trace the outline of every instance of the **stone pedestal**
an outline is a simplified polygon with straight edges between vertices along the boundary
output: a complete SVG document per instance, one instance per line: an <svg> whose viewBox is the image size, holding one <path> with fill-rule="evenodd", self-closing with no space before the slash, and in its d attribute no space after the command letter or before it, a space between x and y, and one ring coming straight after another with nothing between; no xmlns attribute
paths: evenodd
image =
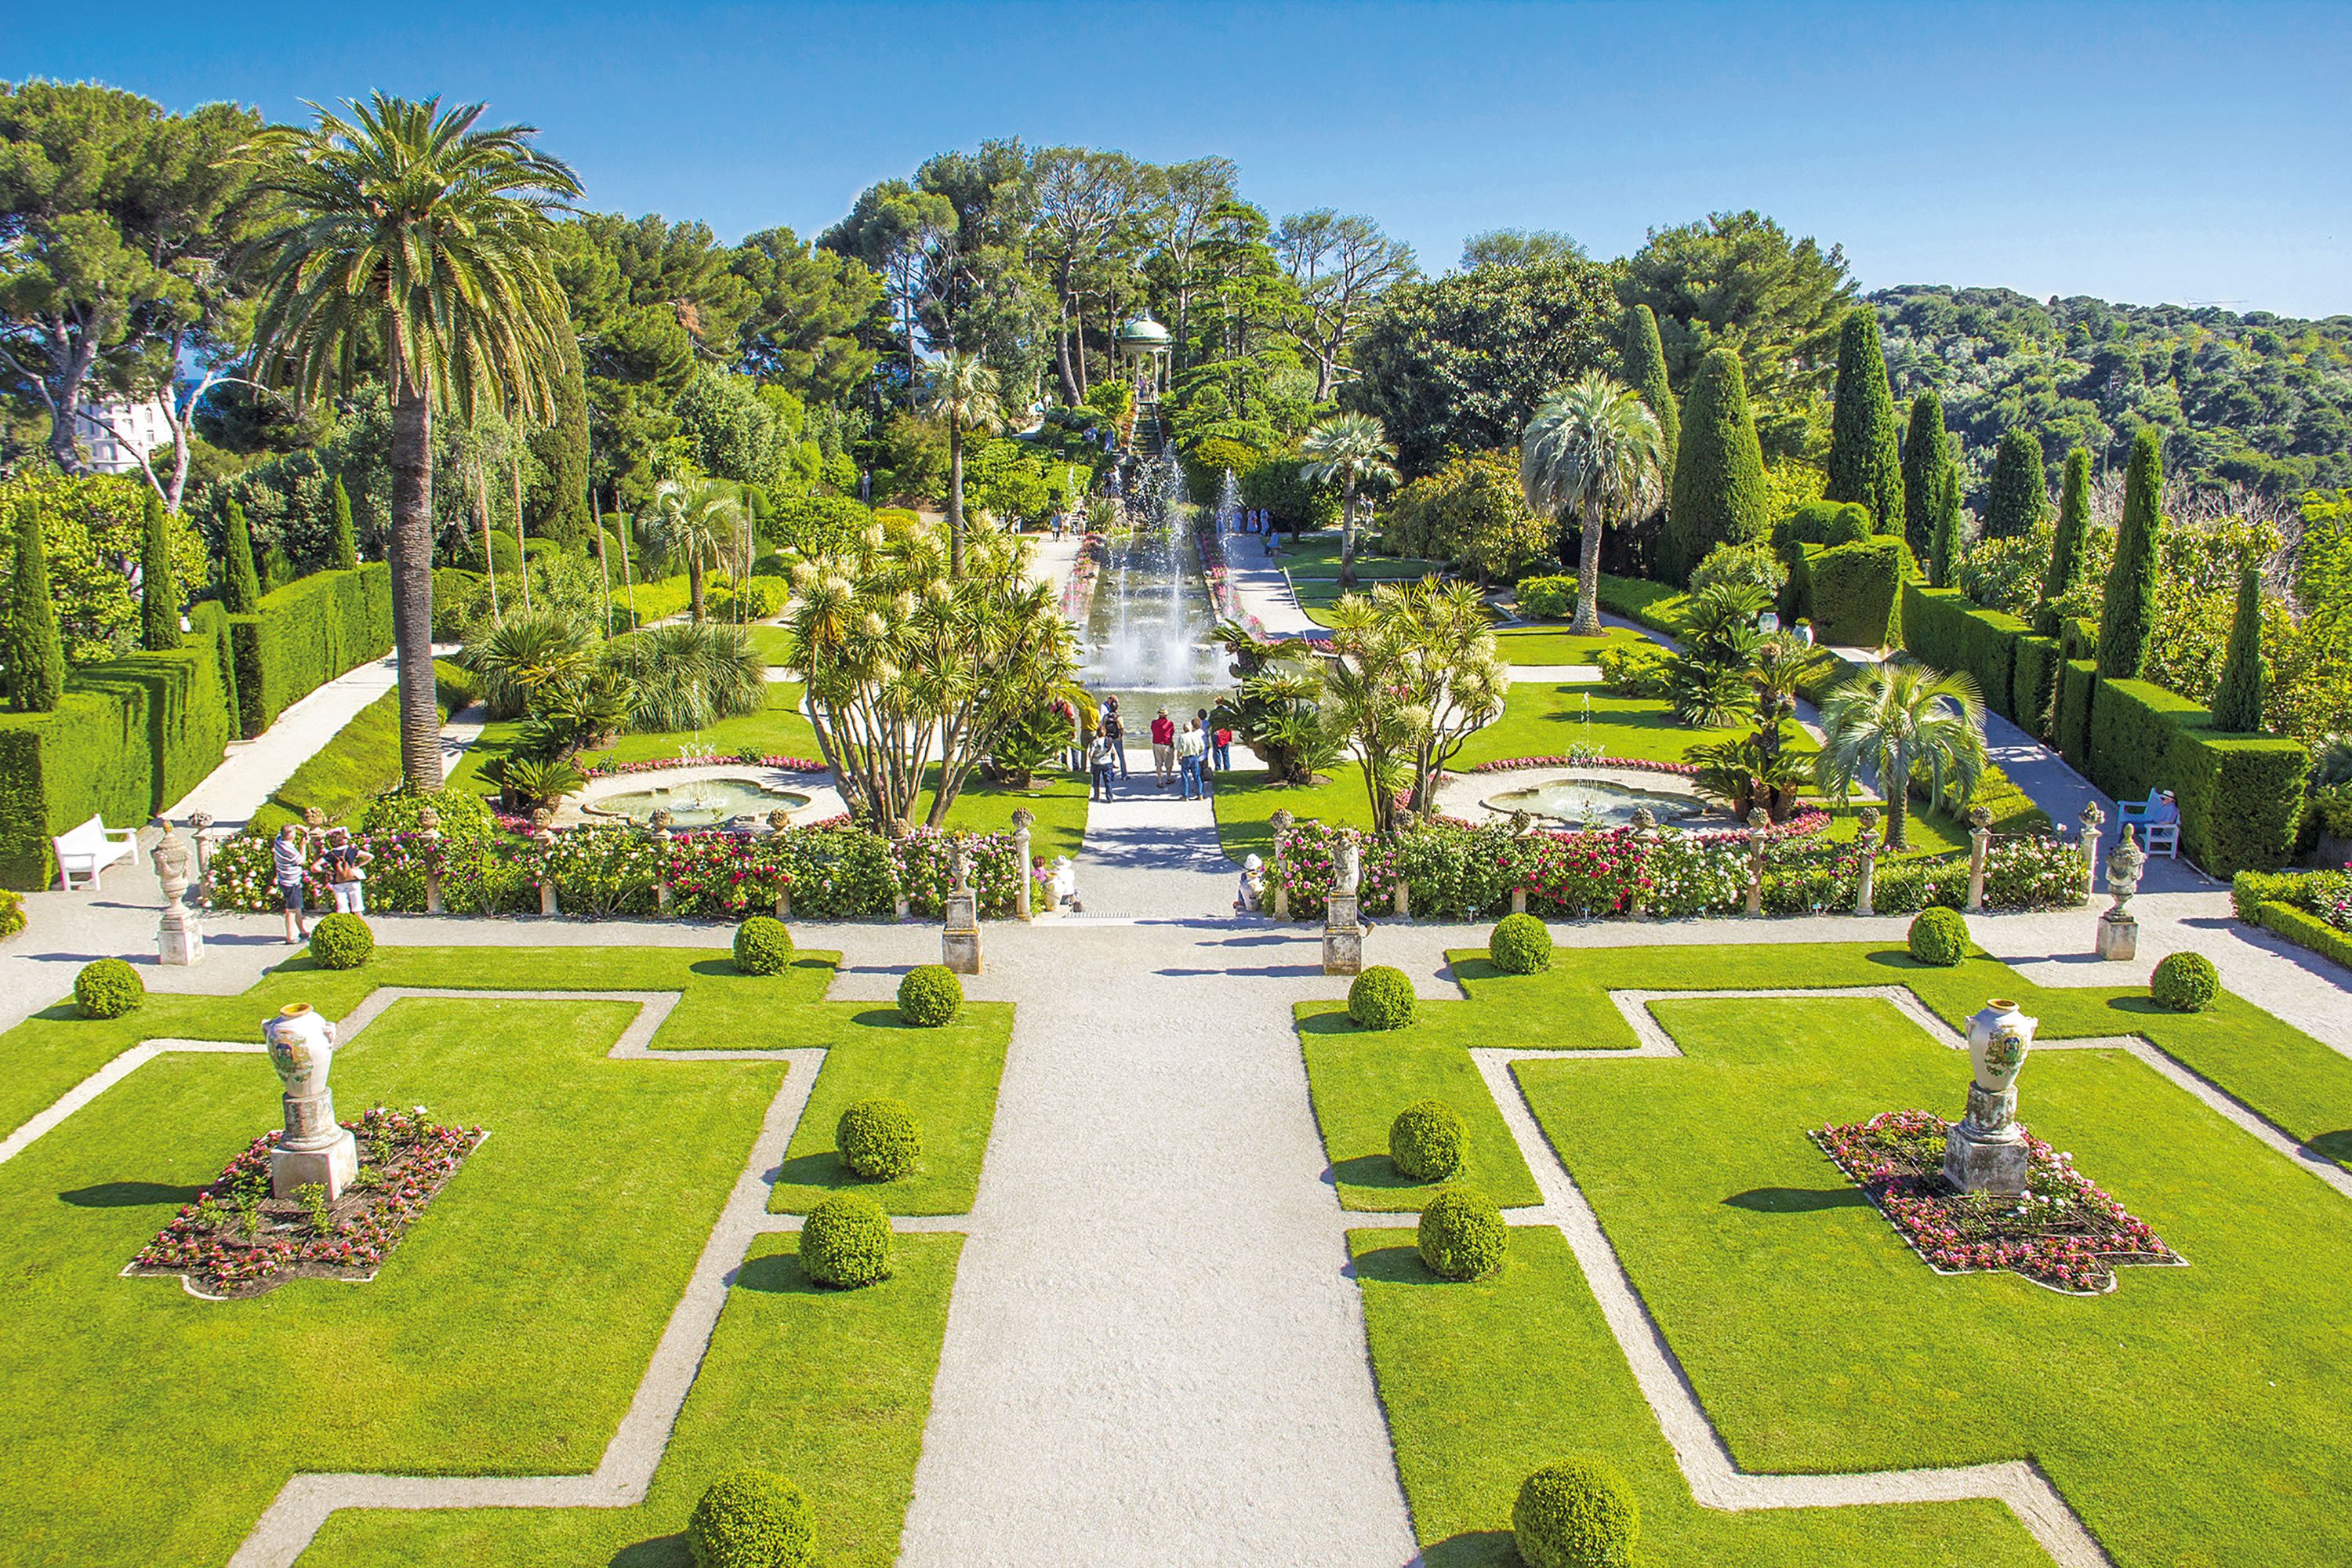
<svg viewBox="0 0 2352 1568"><path fill-rule="evenodd" d="M976 913L977 895L970 890L953 891L946 895L942 942L942 964L958 974L977 974L982 972L982 938Z"/></svg>
<svg viewBox="0 0 2352 1568"><path fill-rule="evenodd" d="M2012 1122L1993 1133L1982 1133L1973 1126L1975 1092L1971 1093L1971 1117L1949 1127L1943 1172L1946 1181L1958 1190L2014 1196L2025 1192L2029 1152L2021 1130Z"/></svg>
<svg viewBox="0 0 2352 1568"><path fill-rule="evenodd" d="M1359 895L1334 893L1327 900L1327 921L1323 942L1323 970L1324 973L1353 975L1360 973L1362 963L1362 934Z"/></svg>
<svg viewBox="0 0 2352 1568"><path fill-rule="evenodd" d="M270 1163L273 1198L293 1201L300 1185L314 1184L324 1186L330 1205L337 1200L355 1175L358 1166L355 1136L350 1130L338 1128L336 1137L320 1149L308 1150L281 1147L271 1151Z"/></svg>
<svg viewBox="0 0 2352 1568"><path fill-rule="evenodd" d="M195 912L177 904L165 908L160 923L158 940L160 963L165 965L185 966L201 962L205 950L205 940L200 919Z"/></svg>
<svg viewBox="0 0 2352 1568"><path fill-rule="evenodd" d="M2106 961L2127 962L2136 959L2137 923L2135 918L2112 910L2101 917L2097 923L2095 948L2096 957Z"/></svg>

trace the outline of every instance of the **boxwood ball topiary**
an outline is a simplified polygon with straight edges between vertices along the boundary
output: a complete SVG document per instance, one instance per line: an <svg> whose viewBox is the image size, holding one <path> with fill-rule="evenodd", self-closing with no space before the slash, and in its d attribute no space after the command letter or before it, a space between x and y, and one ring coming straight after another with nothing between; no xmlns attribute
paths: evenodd
<svg viewBox="0 0 2352 1568"><path fill-rule="evenodd" d="M745 974L772 976L784 971L794 949L784 923L770 916L753 916L738 926L733 941L733 955L736 967Z"/></svg>
<svg viewBox="0 0 2352 1568"><path fill-rule="evenodd" d="M1956 966L1966 958L1969 945L1969 933L1966 921L1958 911L1939 905L1924 910L1914 919L1907 934L1910 955L1918 963L1943 967Z"/></svg>
<svg viewBox="0 0 2352 1568"><path fill-rule="evenodd" d="M322 917L313 925L310 943L310 955L322 967L333 970L356 969L369 961L375 944L372 930L362 916L338 912Z"/></svg>
<svg viewBox="0 0 2352 1568"><path fill-rule="evenodd" d="M1627 1568L1639 1533L1637 1506L1617 1473L1598 1460L1576 1458L1546 1466L1533 1472L1523 1483L1513 1508L1512 1525L1517 1552L1529 1568Z"/></svg>
<svg viewBox="0 0 2352 1568"><path fill-rule="evenodd" d="M144 984L132 965L120 958L104 958L89 963L79 972L74 987L75 999L82 1016L94 1019L119 1018L141 1007L145 1000Z"/></svg>
<svg viewBox="0 0 2352 1568"><path fill-rule="evenodd" d="M861 1194L846 1193L828 1197L817 1205L803 1222L798 1250L803 1272L819 1283L845 1289L859 1287L889 1278L893 1270L891 1229L887 1215L875 1200Z"/></svg>
<svg viewBox="0 0 2352 1568"><path fill-rule="evenodd" d="M810 1562L814 1522L812 1507L794 1483L774 1472L749 1467L730 1472L710 1485L697 1503L686 1531L695 1568L803 1568Z"/></svg>
<svg viewBox="0 0 2352 1568"><path fill-rule="evenodd" d="M1418 1249L1427 1268L1443 1279L1465 1281L1491 1273L1502 1265L1507 1247L1507 1228L1495 1202L1484 1194L1470 1188L1454 1187L1442 1192L1424 1208L1417 1230Z"/></svg>
<svg viewBox="0 0 2352 1568"><path fill-rule="evenodd" d="M1506 973L1519 975L1531 974L1549 968L1554 945L1547 926L1536 916L1523 912L1507 915L1496 925L1489 938L1490 961Z"/></svg>
<svg viewBox="0 0 2352 1568"><path fill-rule="evenodd" d="M912 1115L901 1102L886 1097L856 1101L842 1113L836 1127L836 1146L845 1163L857 1175L873 1181L895 1181L911 1173L920 1152L920 1135Z"/></svg>
<svg viewBox="0 0 2352 1568"><path fill-rule="evenodd" d="M2200 952L2183 952L2168 956L2157 965L2151 975L2151 997L2160 1005L2180 1012L2199 1012L2211 1005L2220 989L2218 973L2212 963Z"/></svg>
<svg viewBox="0 0 2352 1568"><path fill-rule="evenodd" d="M1350 1017L1364 1028L1386 1030L1402 1027L1412 1019L1414 997L1410 980L1399 968L1378 964L1360 973L1350 985L1348 1008Z"/></svg>
<svg viewBox="0 0 2352 1568"><path fill-rule="evenodd" d="M897 994L898 1010L908 1022L925 1027L942 1026L953 1018L965 1000L959 976L942 965L928 964L916 967L902 979Z"/></svg>
<svg viewBox="0 0 2352 1568"><path fill-rule="evenodd" d="M1423 1100L1407 1107L1392 1122L1388 1142L1391 1157L1401 1174L1413 1181L1436 1181L1450 1178L1462 1169L1467 1152L1467 1132L1461 1116L1451 1107L1437 1100Z"/></svg>

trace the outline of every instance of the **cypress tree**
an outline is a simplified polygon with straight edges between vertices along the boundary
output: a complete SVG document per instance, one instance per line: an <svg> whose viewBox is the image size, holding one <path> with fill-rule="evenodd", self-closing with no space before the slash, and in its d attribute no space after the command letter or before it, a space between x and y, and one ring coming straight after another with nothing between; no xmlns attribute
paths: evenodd
<svg viewBox="0 0 2352 1568"><path fill-rule="evenodd" d="M46 559L46 542L35 505L28 498L19 503L7 650L7 677L12 707L24 712L50 712L58 707L65 678L64 653Z"/></svg>
<svg viewBox="0 0 2352 1568"><path fill-rule="evenodd" d="M249 525L240 503L232 497L226 500L224 531L224 563L223 600L229 613L251 615L258 613L259 584L254 559Z"/></svg>
<svg viewBox="0 0 2352 1568"><path fill-rule="evenodd" d="M1952 586L1956 569L1964 551L1963 521L1957 466L1947 462L1937 474L1931 506L1932 527L1927 572L1931 586L1941 588Z"/></svg>
<svg viewBox="0 0 2352 1568"><path fill-rule="evenodd" d="M2242 569L2237 602L2224 666L2210 713L2215 730L2232 732L2250 732L2261 730L2270 676L2261 651L2262 596L2260 575L2251 563Z"/></svg>
<svg viewBox="0 0 2352 1568"><path fill-rule="evenodd" d="M1986 539L2002 539L2026 536L2048 515L2047 485L2040 443L2034 437L2021 429L2005 430L1997 447L1983 531Z"/></svg>
<svg viewBox="0 0 2352 1568"><path fill-rule="evenodd" d="M2137 679L2144 669L2154 626L2158 532L2159 529L2162 479L2159 437L2152 426L2143 426L2136 437L2126 476L2125 498L2113 563L2105 585L2097 654L2100 675L2105 679Z"/></svg>
<svg viewBox="0 0 2352 1568"><path fill-rule="evenodd" d="M1940 397L1932 391L1918 394L1912 404L1902 455L1906 535L1916 558L1926 559L1933 539L1937 489L1942 469L1953 464Z"/></svg>
<svg viewBox="0 0 2352 1568"><path fill-rule="evenodd" d="M2060 507L2052 558L2046 571L2033 623L2036 635L2053 637L2059 631L2059 615L2055 603L2073 591L2081 574L2089 521L2090 456L2085 448L2077 447L2069 451L2063 470Z"/></svg>
<svg viewBox="0 0 2352 1568"><path fill-rule="evenodd" d="M1769 536L1768 500L1760 447L1748 404L1743 369L1736 351L1721 347L1707 353L1693 375L1681 414L1680 440L1667 523L1662 541L1661 565L1674 582L1681 583L1716 544L1761 539Z"/></svg>
<svg viewBox="0 0 2352 1568"><path fill-rule="evenodd" d="M1661 438L1661 471L1670 491L1679 438L1680 413L1671 391L1663 346L1654 313L1647 303L1629 307L1622 316L1622 384L1636 390L1658 424Z"/></svg>
<svg viewBox="0 0 2352 1568"><path fill-rule="evenodd" d="M1871 509L1876 532L1904 534L1906 499L1895 415L1875 313L1865 304L1849 312L1842 329L1824 499L1861 503Z"/></svg>
<svg viewBox="0 0 2352 1568"><path fill-rule="evenodd" d="M334 483L332 496L333 513L332 558L334 568L352 571L357 564L356 538L350 499L342 479L339 475Z"/></svg>
<svg viewBox="0 0 2352 1568"><path fill-rule="evenodd" d="M169 546L166 512L160 498L151 492L146 498L142 557L142 647L151 651L170 650L181 646L179 593Z"/></svg>

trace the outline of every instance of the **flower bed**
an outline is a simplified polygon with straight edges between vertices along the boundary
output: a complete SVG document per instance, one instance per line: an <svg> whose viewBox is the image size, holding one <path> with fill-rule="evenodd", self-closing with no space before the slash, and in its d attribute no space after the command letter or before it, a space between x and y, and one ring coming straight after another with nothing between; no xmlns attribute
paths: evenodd
<svg viewBox="0 0 2352 1568"><path fill-rule="evenodd" d="M1917 1255L1939 1274L1956 1274L2008 1269L2063 1294L2098 1295L2115 1289L2116 1266L2179 1265L2183 1261L2144 1223L2074 1169L2071 1157L2028 1135L2028 1191L2020 1197L1954 1193L1941 1177L1948 1123L1929 1111L1914 1110L1883 1113L1864 1123L1830 1124L1810 1134L1832 1162L1859 1186Z"/></svg>
<svg viewBox="0 0 2352 1568"><path fill-rule="evenodd" d="M124 1273L134 1276L180 1276L195 1294L222 1300L259 1294L296 1278L371 1280L393 1248L485 1136L484 1129L435 1123L422 1106L405 1113L377 1107L346 1126L358 1139L359 1173L322 1218L301 1202L272 1198L269 1156L281 1133L273 1131L254 1141L139 1253Z"/></svg>

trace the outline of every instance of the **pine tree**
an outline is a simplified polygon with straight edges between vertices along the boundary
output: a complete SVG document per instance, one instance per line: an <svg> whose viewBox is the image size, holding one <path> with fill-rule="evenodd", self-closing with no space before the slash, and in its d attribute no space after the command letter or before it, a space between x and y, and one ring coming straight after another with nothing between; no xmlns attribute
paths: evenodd
<svg viewBox="0 0 2352 1568"><path fill-rule="evenodd" d="M2061 500L2052 558L2046 570L2032 625L2037 635L2053 637L2058 634L2060 616L2055 604L2074 589L2082 574L2089 519L2090 458L2086 448L2077 447L2069 451L2063 473Z"/></svg>
<svg viewBox="0 0 2352 1568"><path fill-rule="evenodd" d="M1655 316L1648 304L1637 304L1627 309L1622 317L1622 384L1637 391L1658 424L1661 438L1661 470L1670 491L1678 442L1680 414L1670 387L1665 358Z"/></svg>
<svg viewBox="0 0 2352 1568"><path fill-rule="evenodd" d="M342 479L339 475L334 482L332 496L333 515L332 560L335 569L351 570L357 566L356 538L350 499Z"/></svg>
<svg viewBox="0 0 2352 1568"><path fill-rule="evenodd" d="M2097 655L2100 676L2105 679L2137 679L2144 669L2154 626L2157 565L2157 538L2160 521L2162 476L2159 437L2152 426L2143 426L2137 435L2127 468L2122 515L2118 529L2115 558L2105 584Z"/></svg>
<svg viewBox="0 0 2352 1568"><path fill-rule="evenodd" d="M141 594L142 624L142 647L151 651L170 650L181 646L179 591L169 545L167 516L161 499L151 492L146 496L142 559Z"/></svg>
<svg viewBox="0 0 2352 1568"><path fill-rule="evenodd" d="M248 521L239 502L231 497L226 502L224 532L224 561L223 600L227 610L234 614L257 615L260 589L255 563Z"/></svg>
<svg viewBox="0 0 2352 1568"><path fill-rule="evenodd" d="M1859 502L1872 510L1875 532L1903 534L1906 500L1895 415L1875 313L1866 304L1850 311L1842 330L1824 496L1830 500Z"/></svg>
<svg viewBox="0 0 2352 1568"><path fill-rule="evenodd" d="M1957 465L1947 462L1937 472L1931 504L1932 527L1928 563L1929 585L1939 588L1950 587L1965 545L1964 524Z"/></svg>
<svg viewBox="0 0 2352 1568"><path fill-rule="evenodd" d="M1935 392L1922 392L1913 399L1902 455L1906 535L1916 558L1926 559L1933 539L1937 492L1941 470L1954 463L1940 399Z"/></svg>
<svg viewBox="0 0 2352 1568"><path fill-rule="evenodd" d="M11 610L6 654L9 695L13 708L23 712L50 712L58 707L65 678L64 654L46 558L46 543L37 511L29 499L19 503Z"/></svg>
<svg viewBox="0 0 2352 1568"><path fill-rule="evenodd" d="M2227 732L2252 732L2261 730L2269 683L2269 670L2261 650L2263 604L2260 574L2251 563L2242 569L2235 613L2222 671L2210 710L2212 728Z"/></svg>
<svg viewBox="0 0 2352 1568"><path fill-rule="evenodd" d="M2048 497L2042 449L2038 439L2024 430L2013 428L2004 432L1996 450L1982 535L1989 540L2027 536L2048 514Z"/></svg>
<svg viewBox="0 0 2352 1568"><path fill-rule="evenodd" d="M1661 567L1674 582L1682 582L1716 544L1762 539L1769 535L1768 499L1759 444L1747 399L1744 374L1737 352L1727 348L1711 351L1694 373L1680 416L1680 439L1666 529L1661 542Z"/></svg>

